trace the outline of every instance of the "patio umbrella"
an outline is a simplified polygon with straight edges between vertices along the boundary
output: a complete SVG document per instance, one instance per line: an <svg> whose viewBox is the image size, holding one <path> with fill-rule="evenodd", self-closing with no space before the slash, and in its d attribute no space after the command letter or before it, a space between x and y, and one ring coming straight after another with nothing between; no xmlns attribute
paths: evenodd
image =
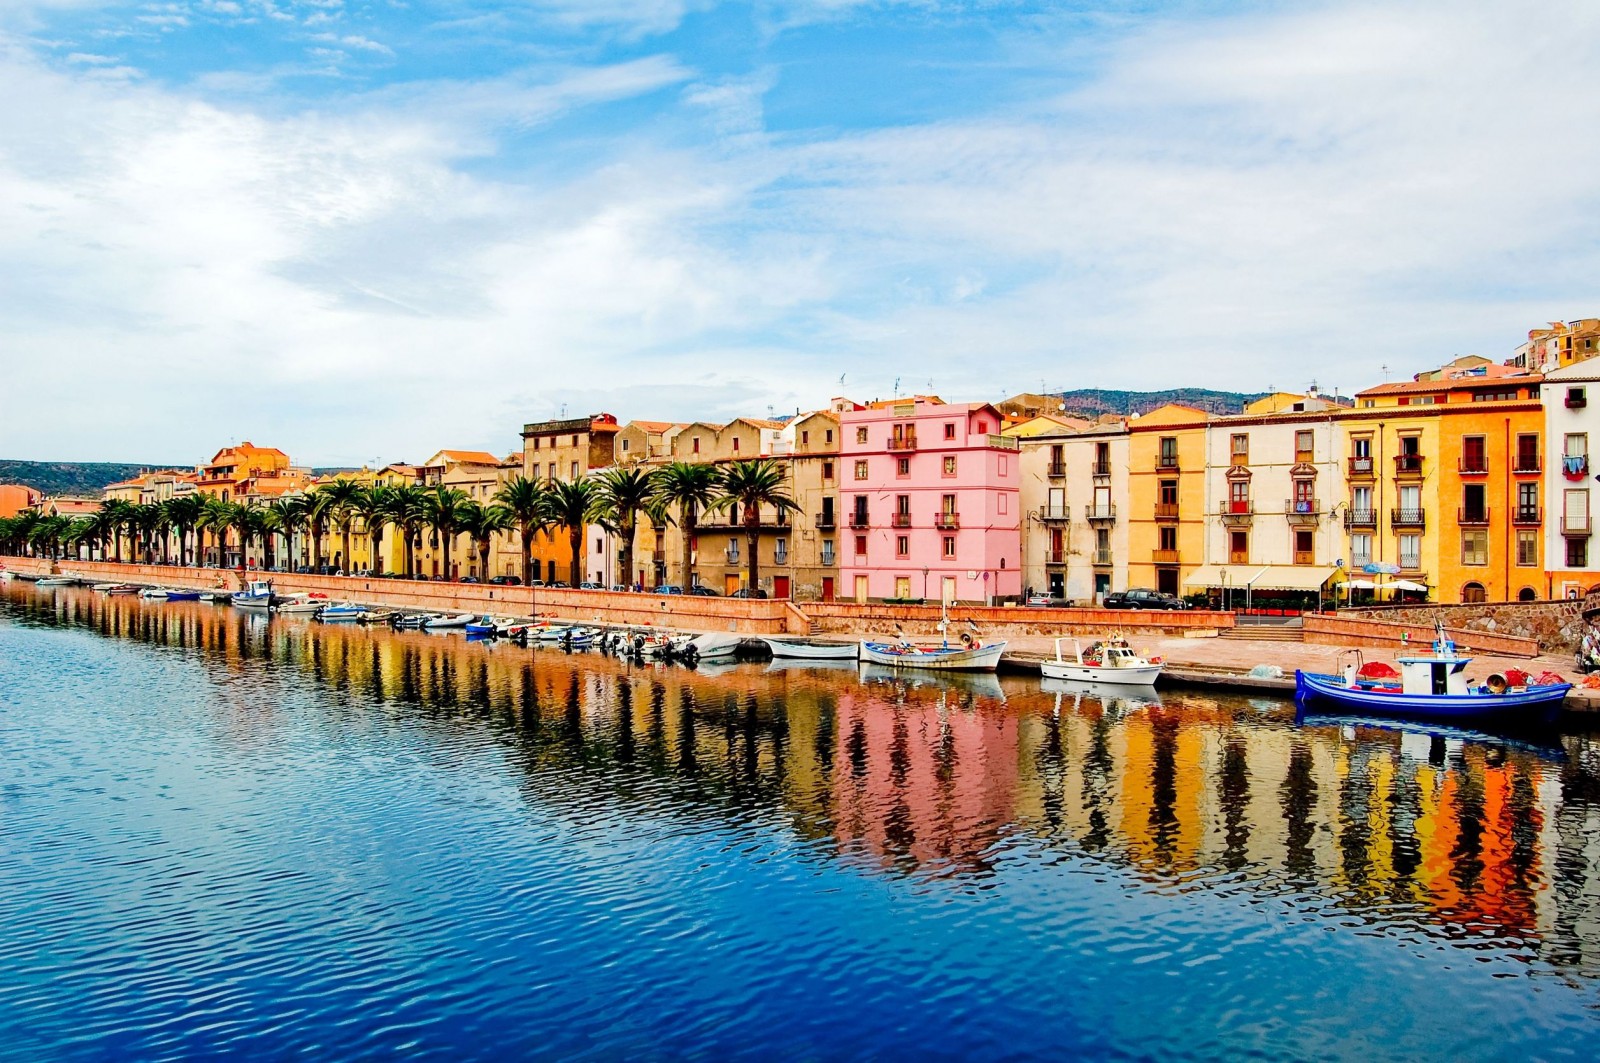
<svg viewBox="0 0 1600 1063"><path fill-rule="evenodd" d="M1353 579L1345 582L1344 586L1349 589L1371 590L1376 589L1377 584L1372 581L1363 579Z"/></svg>
<svg viewBox="0 0 1600 1063"><path fill-rule="evenodd" d="M1385 586L1399 591L1426 592L1429 587L1412 581L1402 579L1389 582Z"/></svg>

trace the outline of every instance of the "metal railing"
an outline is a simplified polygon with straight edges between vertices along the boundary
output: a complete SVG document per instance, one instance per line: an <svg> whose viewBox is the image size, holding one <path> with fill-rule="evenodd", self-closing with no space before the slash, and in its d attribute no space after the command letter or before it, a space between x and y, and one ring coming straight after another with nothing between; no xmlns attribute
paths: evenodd
<svg viewBox="0 0 1600 1063"><path fill-rule="evenodd" d="M1377 522L1377 516L1375 511L1371 509L1347 509L1344 514L1344 524L1346 528L1357 527L1375 527Z"/></svg>
<svg viewBox="0 0 1600 1063"><path fill-rule="evenodd" d="M1066 471L1064 462L1051 462L1047 468L1047 476L1050 478L1064 478Z"/></svg>
<svg viewBox="0 0 1600 1063"><path fill-rule="evenodd" d="M906 529L912 527L912 515L908 512L895 512L892 516L892 527L899 529Z"/></svg>
<svg viewBox="0 0 1600 1063"><path fill-rule="evenodd" d="M1536 506L1526 506L1518 505L1513 513L1512 522L1519 525L1536 525L1542 523L1542 507Z"/></svg>
<svg viewBox="0 0 1600 1063"><path fill-rule="evenodd" d="M1101 506L1091 505L1085 507L1085 517L1089 522L1104 521L1114 521L1116 517L1115 504L1106 504Z"/></svg>
<svg viewBox="0 0 1600 1063"><path fill-rule="evenodd" d="M1458 508L1458 524L1464 526L1485 526L1489 524L1491 510L1487 508L1476 509Z"/></svg>
<svg viewBox="0 0 1600 1063"><path fill-rule="evenodd" d="M823 512L815 514L815 527L820 530L833 530L836 526L836 515L831 512Z"/></svg>
<svg viewBox="0 0 1600 1063"><path fill-rule="evenodd" d="M954 511L943 511L935 516L935 526L942 530L958 530L960 526L959 513Z"/></svg>
<svg viewBox="0 0 1600 1063"><path fill-rule="evenodd" d="M1425 510L1420 508L1393 508L1391 512L1391 525L1414 526L1420 527L1425 526Z"/></svg>

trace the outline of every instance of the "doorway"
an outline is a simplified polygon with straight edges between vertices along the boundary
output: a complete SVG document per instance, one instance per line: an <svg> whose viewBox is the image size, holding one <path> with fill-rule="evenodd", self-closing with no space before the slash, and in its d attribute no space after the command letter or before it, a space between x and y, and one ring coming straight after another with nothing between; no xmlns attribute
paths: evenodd
<svg viewBox="0 0 1600 1063"><path fill-rule="evenodd" d="M773 593L773 597L777 599L788 599L791 595L790 583L791 577L784 575L774 577Z"/></svg>
<svg viewBox="0 0 1600 1063"><path fill-rule="evenodd" d="M821 581L821 600L825 602L831 602L835 600L835 578L831 576L824 576Z"/></svg>
<svg viewBox="0 0 1600 1063"><path fill-rule="evenodd" d="M864 604L868 603L868 577L863 574L854 576L854 598L857 603Z"/></svg>

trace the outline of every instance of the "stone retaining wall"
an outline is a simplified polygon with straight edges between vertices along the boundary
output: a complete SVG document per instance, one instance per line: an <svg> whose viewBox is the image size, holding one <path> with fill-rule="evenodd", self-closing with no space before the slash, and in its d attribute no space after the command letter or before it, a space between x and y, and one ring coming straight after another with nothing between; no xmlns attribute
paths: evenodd
<svg viewBox="0 0 1600 1063"><path fill-rule="evenodd" d="M1386 649L1397 652L1408 646L1414 651L1424 653L1431 647L1435 632L1432 618L1414 623L1352 616L1348 610L1335 614L1308 614L1303 618L1302 639L1307 644ZM1536 639L1489 632L1480 629L1447 627L1446 631L1459 647L1470 652L1505 657L1531 658L1540 655L1540 645Z"/></svg>
<svg viewBox="0 0 1600 1063"><path fill-rule="evenodd" d="M1600 606L1600 594L1582 600L1378 606L1339 610L1340 617L1357 616L1385 622L1405 624L1431 632L1436 618L1451 629L1509 635L1536 640L1544 653L1565 654L1575 652L1584 630L1582 615L1585 609Z"/></svg>
<svg viewBox="0 0 1600 1063"><path fill-rule="evenodd" d="M475 612L518 615L532 614L610 624L649 625L701 631L729 631L750 634L806 634L811 619L787 601L720 598L379 579L367 577L280 573L242 573L228 570L107 562L62 561L53 565L47 559L0 557L0 564L18 573L40 575L56 570L97 582L121 582L157 586L238 590L248 578L270 579L279 593L322 593L334 600L437 612Z"/></svg>
<svg viewBox="0 0 1600 1063"><path fill-rule="evenodd" d="M1232 613L1205 611L1114 610L1085 608L1059 608L989 607L960 604L949 607L953 630L966 630L966 621L970 619L987 635L1015 637L1028 636L1052 637L1074 635L1100 636L1113 629L1148 636L1158 634L1212 634L1236 624ZM941 612L937 605L891 605L848 602L806 602L802 609L827 633L892 635L897 624L909 635L935 635Z"/></svg>

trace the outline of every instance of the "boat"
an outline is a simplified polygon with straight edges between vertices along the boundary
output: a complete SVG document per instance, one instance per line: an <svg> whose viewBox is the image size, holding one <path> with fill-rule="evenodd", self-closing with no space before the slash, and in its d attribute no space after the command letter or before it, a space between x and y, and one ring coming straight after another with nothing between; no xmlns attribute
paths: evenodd
<svg viewBox="0 0 1600 1063"><path fill-rule="evenodd" d="M167 592L167 601L196 601L201 599L202 592L198 590L184 589L169 589Z"/></svg>
<svg viewBox="0 0 1600 1063"><path fill-rule="evenodd" d="M96 592L107 592L118 587L124 586L124 584L111 582L99 583L92 585L90 589Z"/></svg>
<svg viewBox="0 0 1600 1063"><path fill-rule="evenodd" d="M478 615L470 613L460 613L458 614L436 614L425 619L422 626L427 630L460 629L477 620Z"/></svg>
<svg viewBox="0 0 1600 1063"><path fill-rule="evenodd" d="M156 587L148 587L139 592L140 598L148 600L166 600L169 592L165 589ZM111 589L107 587L107 593L111 593Z"/></svg>
<svg viewBox="0 0 1600 1063"><path fill-rule="evenodd" d="M1076 638L1058 638L1054 640L1055 660L1046 659L1041 664L1041 673L1044 678L1132 686L1152 686L1160 674L1163 666L1159 658L1147 659L1137 655L1124 637L1113 636L1093 643L1085 651ZM1063 647L1070 641L1073 652L1068 656Z"/></svg>
<svg viewBox="0 0 1600 1063"><path fill-rule="evenodd" d="M238 608L269 610L274 603L275 598L270 581L250 581L244 590L231 594L231 604Z"/></svg>
<svg viewBox="0 0 1600 1063"><path fill-rule="evenodd" d="M131 595L140 593L141 588L132 584L116 584L103 587L102 593L109 595Z"/></svg>
<svg viewBox="0 0 1600 1063"><path fill-rule="evenodd" d="M686 656L692 655L696 660L709 660L721 658L730 658L736 655L739 646L744 640L744 636L733 633L721 632L708 632L689 637L684 644L681 652Z"/></svg>
<svg viewBox="0 0 1600 1063"><path fill-rule="evenodd" d="M324 622L353 622L359 620L366 611L363 607L347 601L323 606L318 614L318 619Z"/></svg>
<svg viewBox="0 0 1600 1063"><path fill-rule="evenodd" d="M1438 627L1431 655L1398 657L1399 671L1382 662L1365 663L1359 650L1345 650L1338 659L1339 675L1296 671L1296 703L1302 710L1312 705L1332 706L1347 712L1443 722L1486 721L1524 725L1553 723L1572 684L1549 672L1536 678L1516 670L1491 675L1481 684L1471 681L1465 671L1472 658L1459 655L1452 640Z"/></svg>
<svg viewBox="0 0 1600 1063"><path fill-rule="evenodd" d="M387 623L393 623L397 615L393 610L367 609L362 611L356 618L358 622L364 624Z"/></svg>
<svg viewBox="0 0 1600 1063"><path fill-rule="evenodd" d="M864 641L860 648L860 660L892 668L913 668L921 670L977 671L995 671L1007 644L1003 641L985 644L976 635L977 628L970 619L966 622L973 632L963 632L957 644L951 645L948 635L950 623L947 602L940 600L941 613L937 628L942 641L938 644L915 644L903 635L894 641Z"/></svg>
<svg viewBox="0 0 1600 1063"><path fill-rule="evenodd" d="M760 640L767 644L775 658L822 660L857 660L860 652L859 641L787 636L760 636Z"/></svg>
<svg viewBox="0 0 1600 1063"><path fill-rule="evenodd" d="M498 629L493 619L487 616L483 616L474 619L465 625L465 631L468 636L483 637L493 637L498 635Z"/></svg>
<svg viewBox="0 0 1600 1063"><path fill-rule="evenodd" d="M35 582L35 586L40 587L49 587L68 586L76 584L78 581L75 577L61 576L48 576L39 578Z"/></svg>
<svg viewBox="0 0 1600 1063"><path fill-rule="evenodd" d="M324 600L306 595L296 595L285 596L274 603L273 608L279 613L285 615L315 615L325 608L328 603Z"/></svg>

